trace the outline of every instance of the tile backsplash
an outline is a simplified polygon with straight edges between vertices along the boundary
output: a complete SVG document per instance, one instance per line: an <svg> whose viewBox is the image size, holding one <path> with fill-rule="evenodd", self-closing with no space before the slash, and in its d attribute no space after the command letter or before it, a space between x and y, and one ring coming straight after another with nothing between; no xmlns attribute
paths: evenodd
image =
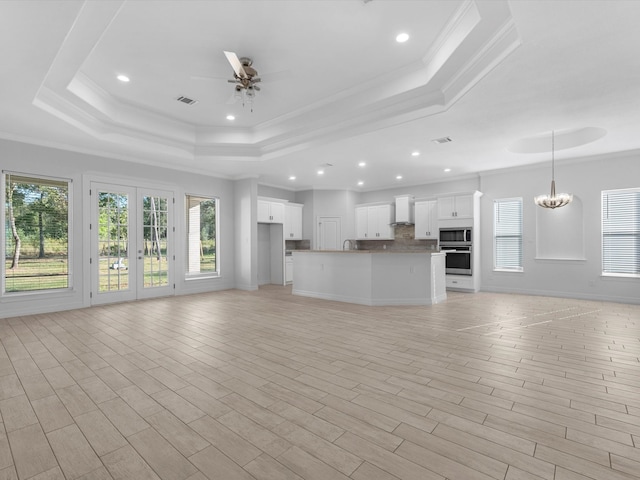
<svg viewBox="0 0 640 480"><path fill-rule="evenodd" d="M310 240L306 240L302 239L304 240L285 240L285 249L288 250L309 250L310 248Z"/></svg>

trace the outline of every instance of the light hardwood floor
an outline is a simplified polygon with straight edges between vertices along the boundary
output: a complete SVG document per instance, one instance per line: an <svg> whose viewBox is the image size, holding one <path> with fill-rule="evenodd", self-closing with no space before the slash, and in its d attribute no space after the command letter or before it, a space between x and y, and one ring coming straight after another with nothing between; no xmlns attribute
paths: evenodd
<svg viewBox="0 0 640 480"><path fill-rule="evenodd" d="M446 302L429 307L367 307L291 296L289 288L270 286L255 292L230 291L152 300L0 320L0 414L0 479L27 479L300 480L430 480L572 480L583 479L616 480L640 478L640 306L502 294L451 294Z"/></svg>

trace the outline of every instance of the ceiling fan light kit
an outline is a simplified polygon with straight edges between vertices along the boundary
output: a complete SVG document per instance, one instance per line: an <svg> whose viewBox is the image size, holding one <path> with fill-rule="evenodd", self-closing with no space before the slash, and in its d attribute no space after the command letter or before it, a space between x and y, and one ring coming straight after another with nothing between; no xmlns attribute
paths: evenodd
<svg viewBox="0 0 640 480"><path fill-rule="evenodd" d="M555 179L554 143L555 137L555 132L552 130L552 173L551 190L550 195L540 195L535 197L534 200L537 205L546 208L555 209L569 204L573 199L573 195L565 193L556 194Z"/></svg>

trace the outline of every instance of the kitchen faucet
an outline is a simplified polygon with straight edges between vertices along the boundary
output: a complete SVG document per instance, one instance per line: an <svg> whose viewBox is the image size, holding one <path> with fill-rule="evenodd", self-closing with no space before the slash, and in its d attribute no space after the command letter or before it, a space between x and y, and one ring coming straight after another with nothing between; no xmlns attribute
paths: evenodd
<svg viewBox="0 0 640 480"><path fill-rule="evenodd" d="M348 239L345 239L343 243L343 250L346 250L345 246L347 243L348 241L349 245L349 250L352 250L353 248L353 244L352 240Z"/></svg>

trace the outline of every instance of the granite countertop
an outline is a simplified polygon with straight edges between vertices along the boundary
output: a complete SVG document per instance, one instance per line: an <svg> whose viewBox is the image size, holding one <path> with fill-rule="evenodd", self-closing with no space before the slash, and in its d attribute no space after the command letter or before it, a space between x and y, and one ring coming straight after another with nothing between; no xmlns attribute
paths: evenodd
<svg viewBox="0 0 640 480"><path fill-rule="evenodd" d="M389 254L438 254L445 253L438 250L405 250L377 249L373 250L355 249L350 250L292 250L292 252L322 253L329 253L333 254L338 253L354 253Z"/></svg>

